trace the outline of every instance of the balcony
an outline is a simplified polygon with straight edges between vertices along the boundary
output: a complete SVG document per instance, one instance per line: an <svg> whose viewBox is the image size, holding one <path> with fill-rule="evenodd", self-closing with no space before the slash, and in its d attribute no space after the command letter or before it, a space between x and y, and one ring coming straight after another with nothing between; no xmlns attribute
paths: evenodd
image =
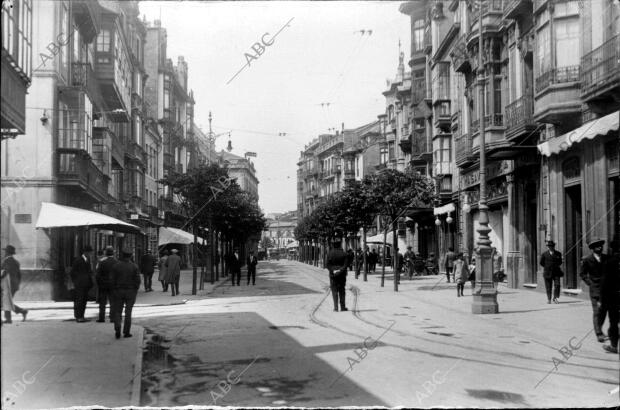
<svg viewBox="0 0 620 410"><path fill-rule="evenodd" d="M344 178L347 179L354 179L355 177L355 170L350 168L345 168L344 173Z"/></svg>
<svg viewBox="0 0 620 410"><path fill-rule="evenodd" d="M63 148L58 148L58 166L57 170L58 184L74 191L88 195L93 201L100 202L106 202L108 195L108 187L109 177L102 172L91 160L91 158L86 152Z"/></svg>
<svg viewBox="0 0 620 410"><path fill-rule="evenodd" d="M465 134L455 140L455 149L456 165L460 167L464 167L468 165L473 163L475 159L473 155L473 151L472 140L469 135Z"/></svg>
<svg viewBox="0 0 620 410"><path fill-rule="evenodd" d="M576 82L580 79L580 66L569 66L567 67L562 67L554 69L551 69L537 77L535 81L535 87L536 93L540 93L553 84Z"/></svg>
<svg viewBox="0 0 620 410"><path fill-rule="evenodd" d="M532 15L533 11L533 5L532 0L509 0L504 9L504 18L517 20L525 16Z"/></svg>
<svg viewBox="0 0 620 410"><path fill-rule="evenodd" d="M176 172L180 174L181 174L185 173L183 171L183 164L179 163L177 164L176 165Z"/></svg>
<svg viewBox="0 0 620 410"><path fill-rule="evenodd" d="M534 109L533 96L523 96L506 106L505 110L506 116L505 120L506 130L506 138L510 140L523 134L530 132L536 128L536 124L533 118Z"/></svg>
<svg viewBox="0 0 620 410"><path fill-rule="evenodd" d="M73 62L71 65L71 70L69 80L67 86L61 88L65 98L76 98L79 96L78 92L86 92L91 100L95 99L99 95L98 84L90 63L82 62Z"/></svg>
<svg viewBox="0 0 620 410"><path fill-rule="evenodd" d="M432 50L432 40L431 27L432 26L428 25L425 27L424 36L424 52L425 54L429 54Z"/></svg>
<svg viewBox="0 0 620 410"><path fill-rule="evenodd" d="M471 66L467 50L467 35L463 33L456 41L453 50L450 54L452 61L453 67L456 72L466 73L471 71Z"/></svg>
<svg viewBox="0 0 620 410"><path fill-rule="evenodd" d="M440 128L450 128L451 124L451 116L450 101L442 101L440 102L436 102L434 108L434 113L433 118L435 127Z"/></svg>
<svg viewBox="0 0 620 410"><path fill-rule="evenodd" d="M78 27L85 43L91 43L95 38L100 29L100 15L98 3L91 0L74 0L72 3L75 22L75 26Z"/></svg>
<svg viewBox="0 0 620 410"><path fill-rule="evenodd" d="M146 165L148 156L145 150L138 144L134 142L130 142L126 147L125 156L130 160L138 163L141 165Z"/></svg>
<svg viewBox="0 0 620 410"><path fill-rule="evenodd" d="M416 105L423 101L423 100L427 98L426 87L426 82L424 78L413 79L412 86L412 105Z"/></svg>
<svg viewBox="0 0 620 410"><path fill-rule="evenodd" d="M130 122L131 94L130 85L131 79L122 77L128 75L121 70L121 63L120 59L127 55L123 50L119 50L115 53L112 46L110 52L97 52L96 55L97 62L95 71L103 99L107 108L116 122ZM116 29L111 39L111 44L115 44L116 37L120 35ZM120 43L123 48L125 43L121 41ZM110 26L114 27L113 21ZM120 56L115 54L120 52Z"/></svg>
<svg viewBox="0 0 620 410"><path fill-rule="evenodd" d="M618 97L620 93L620 35L617 35L581 58L581 98L586 101L595 100L604 100L613 99L614 96Z"/></svg>
<svg viewBox="0 0 620 410"><path fill-rule="evenodd" d="M160 197L159 209L165 211L163 212L169 213L180 216L185 216L185 211L180 203L174 202L174 200L170 198Z"/></svg>
<svg viewBox="0 0 620 410"><path fill-rule="evenodd" d="M163 164L164 168L174 169L175 167L175 163L173 154L168 153L164 153L163 156Z"/></svg>
<svg viewBox="0 0 620 410"><path fill-rule="evenodd" d="M399 145L401 149L404 153L410 153L411 151L411 146L412 146L410 137L408 136L402 136L404 137L400 139L399 144Z"/></svg>
<svg viewBox="0 0 620 410"><path fill-rule="evenodd" d="M583 102L580 96L580 66L572 66L553 69L551 69L537 77L535 80L535 105L534 120L537 122L552 123L557 124L563 123L566 127L578 126L579 119Z"/></svg>
<svg viewBox="0 0 620 410"><path fill-rule="evenodd" d="M432 160L432 153L431 151L425 135L421 135L413 138L411 150L411 160L415 165L420 164L425 164Z"/></svg>

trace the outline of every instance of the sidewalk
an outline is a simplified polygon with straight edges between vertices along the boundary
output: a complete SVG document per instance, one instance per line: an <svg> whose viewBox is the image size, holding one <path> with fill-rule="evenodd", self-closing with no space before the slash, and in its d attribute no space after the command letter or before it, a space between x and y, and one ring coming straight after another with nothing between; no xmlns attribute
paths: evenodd
<svg viewBox="0 0 620 410"><path fill-rule="evenodd" d="M169 288L167 293L162 292L162 285L157 279L158 273L153 274L153 292L145 292L144 289L143 277L141 275L141 283L135 306L139 307L183 304L190 300L195 300L203 298L209 295L213 290L222 285L229 279L229 277L223 278L221 276L219 281L211 284L210 279L210 275L207 276L208 281L204 283L203 290L200 290L200 268L197 272L197 294L192 296L192 285L193 273L192 269L186 269L181 271L180 283L179 284L180 295L173 297ZM16 295L15 301L20 307L31 310L68 309L73 309L73 301L67 301L58 302L52 301L19 301L19 291ZM89 308L98 305L92 301L88 305Z"/></svg>
<svg viewBox="0 0 620 410"><path fill-rule="evenodd" d="M89 301L85 316L93 320L86 323L76 323L72 320L29 320L21 323L21 315L15 314L11 325L3 325L1 337L2 357L2 408L25 409L37 409L66 407L69 402L73 406L95 406L118 407L139 406L140 397L144 331L142 327L132 324L132 337L115 340L112 323L95 323L99 305ZM192 269L181 271L180 295L172 298L170 290L166 293L162 292L161 284L154 277L153 292L145 293L143 283L139 291L135 307L176 305L185 303L189 300L203 299L229 279L223 278L213 284L206 282L203 289L192 295ZM16 300L21 307L34 310L73 309L73 302L29 302ZM39 312L45 316L48 312Z"/></svg>
<svg viewBox="0 0 620 410"><path fill-rule="evenodd" d="M122 407L139 406L142 362L143 327L132 326L132 337L116 340L111 324L63 322L14 322L10 325L2 325L2 408L26 409L67 407L68 402L75 406L93 406Z"/></svg>

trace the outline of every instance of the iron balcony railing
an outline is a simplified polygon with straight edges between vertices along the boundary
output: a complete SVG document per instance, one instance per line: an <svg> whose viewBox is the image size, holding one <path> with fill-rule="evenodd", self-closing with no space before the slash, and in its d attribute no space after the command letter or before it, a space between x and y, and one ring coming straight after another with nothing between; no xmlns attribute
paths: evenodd
<svg viewBox="0 0 620 410"><path fill-rule="evenodd" d="M456 162L461 163L467 161L472 154L472 138L467 134L465 134L455 140L455 148Z"/></svg>
<svg viewBox="0 0 620 410"><path fill-rule="evenodd" d="M59 120L58 121L58 148L77 149L92 153L92 123L88 112L78 110L68 109L58 111Z"/></svg>
<svg viewBox="0 0 620 410"><path fill-rule="evenodd" d="M535 81L535 89L537 93L541 92L551 85L560 83L575 82L579 81L580 77L580 66L571 66L555 68L549 70L539 75Z"/></svg>
<svg viewBox="0 0 620 410"><path fill-rule="evenodd" d="M618 82L620 79L620 35L617 35L581 58L581 95L588 95L600 88L609 86L610 80Z"/></svg>
<svg viewBox="0 0 620 410"><path fill-rule="evenodd" d="M81 152L65 152L63 149L59 150L58 167L58 177L61 184L67 183L78 184L88 190L95 193L100 198L107 197L109 177L102 172L92 161L88 154Z"/></svg>
<svg viewBox="0 0 620 410"><path fill-rule="evenodd" d="M533 97L529 94L528 96L524 96L507 105L505 109L506 117L505 125L509 129L533 123L533 114L534 110Z"/></svg>

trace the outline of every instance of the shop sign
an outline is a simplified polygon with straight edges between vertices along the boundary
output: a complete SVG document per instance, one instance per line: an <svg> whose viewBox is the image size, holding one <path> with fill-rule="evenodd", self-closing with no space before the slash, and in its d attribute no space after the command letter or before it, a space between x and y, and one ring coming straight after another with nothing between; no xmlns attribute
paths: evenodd
<svg viewBox="0 0 620 410"><path fill-rule="evenodd" d="M512 160L503 160L501 161L496 161L489 164L486 168L486 173L487 181L494 178L511 173L514 169L513 162ZM480 174L479 169L476 169L464 174L460 176L460 181L461 189L466 189L473 186L479 184Z"/></svg>

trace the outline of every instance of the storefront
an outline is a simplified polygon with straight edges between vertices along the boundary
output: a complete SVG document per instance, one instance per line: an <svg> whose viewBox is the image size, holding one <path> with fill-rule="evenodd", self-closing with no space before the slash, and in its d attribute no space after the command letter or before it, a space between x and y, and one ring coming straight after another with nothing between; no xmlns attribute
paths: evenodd
<svg viewBox="0 0 620 410"><path fill-rule="evenodd" d="M619 113L616 112L589 122L570 132L548 140L537 147L544 158L541 171L543 180L546 185L542 197L545 207L542 217L544 221L546 239L552 239L557 243L556 247L564 256L564 268L563 287L568 289L583 290L587 287L579 278L580 259L589 253L587 243L596 238L605 239L607 248L611 240L620 238L620 227L619 136L618 131ZM539 287L544 289L541 277L538 277Z"/></svg>

